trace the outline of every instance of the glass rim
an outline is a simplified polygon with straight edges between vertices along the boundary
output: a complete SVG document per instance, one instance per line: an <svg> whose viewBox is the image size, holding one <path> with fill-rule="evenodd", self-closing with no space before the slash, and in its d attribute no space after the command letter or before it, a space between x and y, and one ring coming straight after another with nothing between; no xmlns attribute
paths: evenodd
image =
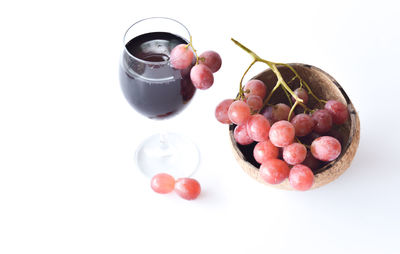
<svg viewBox="0 0 400 254"><path fill-rule="evenodd" d="M187 27L180 22L172 18L166 17L157 16L153 17L150 17L141 19L137 21L130 26L128 28L124 34L123 39L123 44L124 50L129 56L135 60L136 60L145 64L153 65L158 64L164 64L168 63L169 60L166 60L158 62L153 62L144 60L137 57L136 57L129 52L126 47L126 38L128 33L131 29L132 28L139 23L143 22L147 20L156 19L162 19L172 21L182 26L187 33L190 39L191 34L187 28Z"/></svg>

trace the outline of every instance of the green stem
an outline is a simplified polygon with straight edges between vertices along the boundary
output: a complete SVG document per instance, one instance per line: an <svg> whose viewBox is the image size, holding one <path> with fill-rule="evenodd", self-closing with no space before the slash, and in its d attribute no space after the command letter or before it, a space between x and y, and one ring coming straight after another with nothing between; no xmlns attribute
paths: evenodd
<svg viewBox="0 0 400 254"><path fill-rule="evenodd" d="M309 108L303 103L299 103L300 106L304 108L305 112L310 112L313 111Z"/></svg>
<svg viewBox="0 0 400 254"><path fill-rule="evenodd" d="M312 91L308 84L304 81L293 67L288 64L282 63L278 63L278 65L282 65L285 66L291 70L300 81L300 88L304 84L309 94L315 98L320 104L324 101L323 100L319 99Z"/></svg>
<svg viewBox="0 0 400 254"><path fill-rule="evenodd" d="M276 84L274 87L271 92L270 92L268 96L264 101L263 108L266 104L267 105L273 94L276 90L276 89L280 87L280 83L278 80Z"/></svg>
<svg viewBox="0 0 400 254"><path fill-rule="evenodd" d="M310 94L320 103L327 102L320 99L313 93L311 89L306 82L302 79L294 68L288 64L282 63L275 63L261 58L251 50L236 40L232 38L230 39L238 46L252 56L253 60L249 67L246 70L240 81L240 87L239 94L237 98L240 98L244 96L243 86L242 83L245 76L251 68L256 62L262 62L268 65L271 70L273 71L277 78L276 84L272 90L264 101L263 106L267 105L272 96L277 88L281 86L289 100L290 105L292 105L291 111L289 112L289 120L294 109L297 105L301 105L306 111L313 112L303 103L304 101L296 95L288 85L297 78L299 79L301 88L304 85L307 89L309 94ZM287 84L277 67L279 65L285 66L293 72L295 76L294 76ZM293 106L290 95L296 100Z"/></svg>
<svg viewBox="0 0 400 254"><path fill-rule="evenodd" d="M297 100L296 100L293 106L292 106L288 116L288 121L290 121L292 115L294 110L299 103Z"/></svg>
<svg viewBox="0 0 400 254"><path fill-rule="evenodd" d="M288 85L292 82L297 78L296 74L294 77L293 76L291 80L287 82Z"/></svg>
<svg viewBox="0 0 400 254"><path fill-rule="evenodd" d="M276 65L278 64L274 63L261 59L260 61L265 63L270 66L271 70L274 72L278 79L278 81L295 99L295 100L300 102L303 103L303 100L298 97L290 88L286 83L278 69Z"/></svg>
<svg viewBox="0 0 400 254"><path fill-rule="evenodd" d="M199 60L198 53L197 55L197 50L193 47L192 36L190 36L190 41L186 46L187 49L189 46L192 48L196 58L196 65L198 64Z"/></svg>
<svg viewBox="0 0 400 254"><path fill-rule="evenodd" d="M252 56L254 60L260 60L261 58L252 51L239 42L232 38L231 39L234 43L245 51Z"/></svg>
<svg viewBox="0 0 400 254"><path fill-rule="evenodd" d="M282 89L286 95L288 99L289 103L292 108L293 105L292 100L288 92L282 87Z"/></svg>
<svg viewBox="0 0 400 254"><path fill-rule="evenodd" d="M240 95L239 98L244 98L245 95L244 94L245 91L243 89L243 85L242 85L244 78L247 73L251 68L257 61L258 60L253 60L253 61L244 73L240 81L239 94Z"/></svg>

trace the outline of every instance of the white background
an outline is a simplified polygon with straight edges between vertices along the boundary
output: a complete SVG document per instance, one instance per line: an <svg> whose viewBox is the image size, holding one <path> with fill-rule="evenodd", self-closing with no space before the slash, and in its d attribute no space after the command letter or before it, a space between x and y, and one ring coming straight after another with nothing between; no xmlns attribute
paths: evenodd
<svg viewBox="0 0 400 254"><path fill-rule="evenodd" d="M400 5L395 1L237 1L137 1L71 1L2 1L0 9L0 253L295 253L399 253L400 225L399 107ZM352 166L336 181L319 189L303 193L278 190L259 184L244 173L236 162L230 150L227 127L214 120L214 109L218 102L237 93L239 78L252 59L230 41L232 36L271 61L308 63L319 67L334 76L345 89L359 112L361 120L361 142ZM189 107L180 115L167 122L150 122L131 108L119 89L118 68L123 33L136 20L150 16L168 16L179 20L186 25L194 36L194 45L201 51L211 49L218 51L224 60L212 89L198 92ZM149 180L134 168L133 155L135 148L143 138L158 131L162 123L166 128L189 136L199 145L203 162L194 177L200 181L204 191L196 201L185 201L173 195L157 195L149 188ZM260 65L248 77L265 68Z"/></svg>

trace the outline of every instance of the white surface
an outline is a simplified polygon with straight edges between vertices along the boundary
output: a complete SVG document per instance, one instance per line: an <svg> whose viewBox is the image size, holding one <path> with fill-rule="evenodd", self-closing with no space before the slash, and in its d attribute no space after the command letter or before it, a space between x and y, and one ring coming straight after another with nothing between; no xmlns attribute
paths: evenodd
<svg viewBox="0 0 400 254"><path fill-rule="evenodd" d="M0 14L1 45L0 51L0 253L274 253L399 253L398 241L400 237L399 120L398 114L400 38L399 33L400 7L397 1L243 1L239 4L216 1L107 1L70 1L61 2L54 1L9 1L1 3ZM361 143L351 168L335 182L316 190L304 193L276 190L255 182L243 172L233 158L228 142L227 128L214 120L214 108L220 100L236 95L239 78L252 59L230 41L230 37L236 38L260 55L273 61L309 63L324 69L342 84L358 110L361 118ZM190 136L199 146L202 157L201 167L194 177L201 182L203 192L197 201L189 202L172 195L162 196L151 191L148 180L134 168L133 151L143 138L158 131L154 123L145 119L130 107L119 90L118 63L124 30L134 21L149 16L167 16L175 18L186 24L194 37L194 45L200 50L214 49L223 57L223 68L216 75L216 83L209 91L199 91L187 110L166 124L168 129ZM264 67L259 65L249 77Z"/></svg>

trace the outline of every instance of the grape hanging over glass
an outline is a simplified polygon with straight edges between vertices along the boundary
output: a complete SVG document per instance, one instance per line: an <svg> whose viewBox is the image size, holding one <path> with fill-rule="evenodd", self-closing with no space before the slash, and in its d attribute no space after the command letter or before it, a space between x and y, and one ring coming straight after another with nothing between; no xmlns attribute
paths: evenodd
<svg viewBox="0 0 400 254"><path fill-rule="evenodd" d="M161 17L154 17L141 20L133 24L125 33L119 72L121 89L126 99L135 110L147 118L154 120L162 120L169 119L185 109L197 91L190 78L190 71L197 61L194 57L181 65L179 69L172 66L170 59L172 50L177 46L189 44L191 36L187 28L181 23L173 19ZM145 175L151 177L159 173L168 173L176 177L188 177L197 169L200 159L199 152L195 144L181 135L174 133L162 133L151 136L141 143L135 152L135 160L138 167ZM189 56L195 54L190 47L185 47L184 52ZM161 130L163 121L153 122Z"/></svg>

